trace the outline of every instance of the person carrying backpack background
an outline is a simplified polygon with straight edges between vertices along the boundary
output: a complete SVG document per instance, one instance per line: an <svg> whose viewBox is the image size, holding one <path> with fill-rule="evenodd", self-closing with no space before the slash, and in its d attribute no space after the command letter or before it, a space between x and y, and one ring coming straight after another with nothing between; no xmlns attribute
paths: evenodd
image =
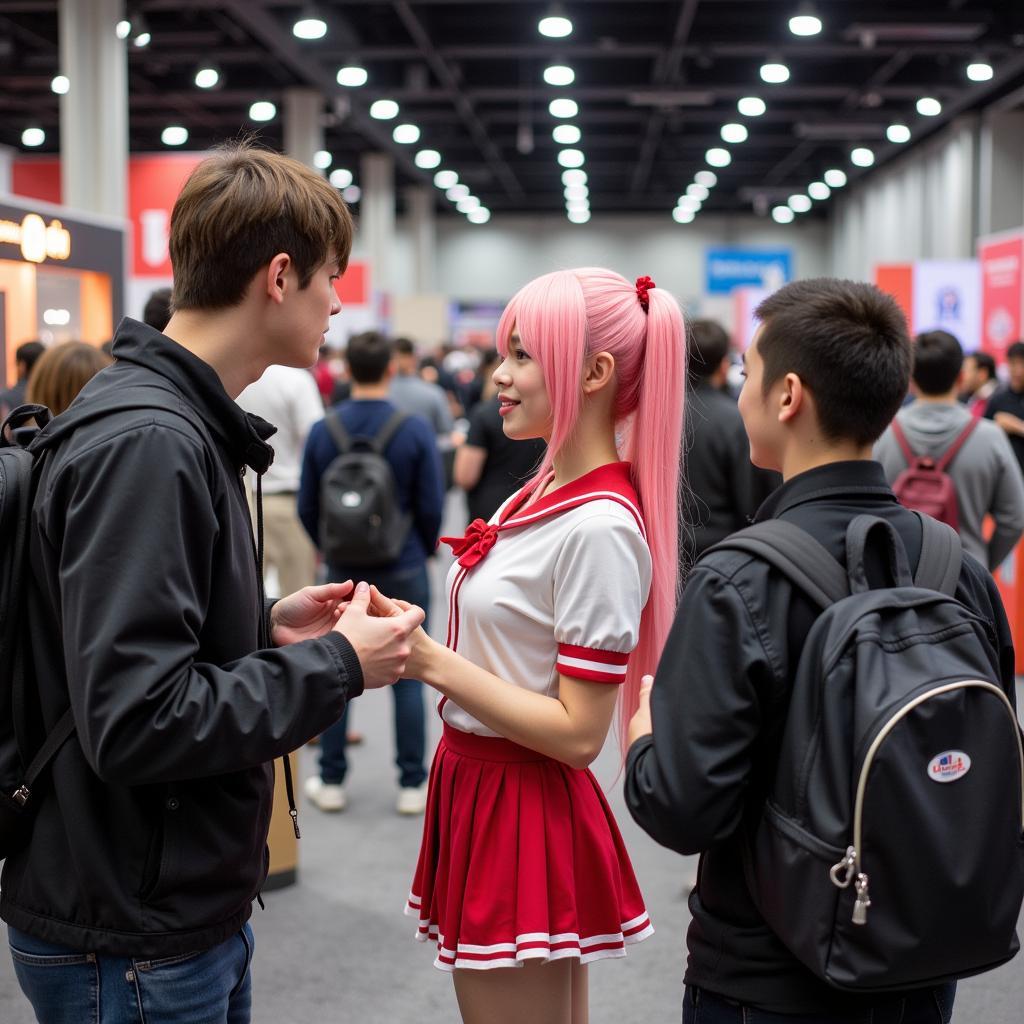
<svg viewBox="0 0 1024 1024"><path fill-rule="evenodd" d="M1024 478L1005 433L993 422L976 417L958 400L964 355L957 339L947 332L938 330L919 334L913 341L912 385L917 400L900 410L875 446L874 455L903 504L933 514L958 530L964 548L991 571L1000 565L1013 548L1024 529ZM914 496L942 490L942 475L949 479L945 485L953 499L955 518L941 514L926 501L917 501ZM986 540L983 527L986 515L994 520L993 534ZM908 459L908 449L915 458Z"/></svg>
<svg viewBox="0 0 1024 1024"><path fill-rule="evenodd" d="M798 664L822 605L765 559L728 548L730 539L698 561L688 579L654 682L629 726L624 796L635 821L656 841L683 854L702 854L697 887L691 895L683 1022L737 1024L750 1019L821 1024L850 1024L867 1019L917 1024L951 1020L955 982L865 995L834 988L799 958L767 922L746 878L749 868L787 873L789 865L758 863L750 832L767 811L766 800L777 780L788 718L809 709L789 706ZM761 325L745 358L746 378L739 402L755 465L782 472L784 482L759 509L754 524L778 522L801 528L843 566L850 524L865 513L894 528L911 567L920 567L924 519L899 504L872 455L872 445L899 408L910 379L911 349L903 315L893 300L871 285L828 279L789 283L757 308ZM1013 648L1008 626L993 579L976 560L964 552L954 592L966 615L976 614L1000 701L1014 701ZM796 926L823 909L810 899L796 899L785 909ZM882 553L874 551L866 573L873 580L883 575ZM1004 769L1021 812L1012 764Z"/></svg>
<svg viewBox="0 0 1024 1024"><path fill-rule="evenodd" d="M433 429L421 416L404 414L388 400L393 357L387 337L372 330L351 337L345 354L352 383L351 398L333 407L310 430L303 456L298 499L299 518L325 559L329 581L349 579L351 573L377 586L382 592L417 605L429 614L430 589L426 563L437 547L444 504L443 472ZM399 792L396 807L399 814L422 814L426 800L426 733L423 688L419 679L400 679L393 689ZM348 773L346 717L324 732L320 740L320 774L305 780L307 798L323 812L343 811L348 799L343 784Z"/></svg>

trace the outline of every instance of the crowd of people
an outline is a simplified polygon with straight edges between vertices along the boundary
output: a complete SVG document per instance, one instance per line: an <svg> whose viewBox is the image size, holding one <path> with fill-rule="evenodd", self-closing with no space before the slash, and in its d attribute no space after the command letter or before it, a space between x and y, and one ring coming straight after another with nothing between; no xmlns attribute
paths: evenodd
<svg viewBox="0 0 1024 1024"><path fill-rule="evenodd" d="M679 302L653 280L589 266L542 275L512 296L497 326L494 352L432 352L373 330L352 336L339 359L322 348L352 244L353 220L336 190L303 164L242 143L205 159L187 180L170 218L174 292L119 327L109 357L91 346L22 347L14 402L38 400L60 414L30 442L36 462L24 640L37 692L17 751L0 745L0 790L13 792L23 760L70 710L72 724L32 805L33 827L5 860L0 900L18 980L40 1021L126 1021L129 1003L164 1021L242 1023L251 1019L251 909L263 882L274 761L319 736L319 771L302 786L308 802L325 813L346 808L350 702L368 688L392 689L399 814L423 816L423 838L406 905L468 1024L587 1024L589 964L620 957L654 930L614 815L590 769L618 714L628 812L655 842L702 860L691 896L683 1022L900 1020L950 1022L957 979L1010 959L1021 895L1020 820L1012 638L991 571L1008 556L1024 528L1024 342L1011 347L1005 387L990 360L941 331L910 337L896 301L869 284L823 278L789 283L761 303L739 395L729 390L730 338L711 320L685 324ZM432 604L426 566L441 542L451 546L443 644L424 629ZM901 847L862 808L895 792L902 817ZM464 489L470 520L460 535L440 538L446 492ZM436 752L426 750L426 689L435 697L444 732ZM804 719L821 732L790 775L793 733ZM800 703L817 656L830 685ZM968 806L981 846L959 830ZM840 606L865 610L839 630ZM938 947L950 927L963 941Z"/></svg>

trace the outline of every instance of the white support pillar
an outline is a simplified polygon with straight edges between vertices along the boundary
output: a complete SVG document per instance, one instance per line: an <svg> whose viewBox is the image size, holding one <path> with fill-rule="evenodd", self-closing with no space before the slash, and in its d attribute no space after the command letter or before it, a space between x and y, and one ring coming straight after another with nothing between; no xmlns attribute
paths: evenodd
<svg viewBox="0 0 1024 1024"><path fill-rule="evenodd" d="M126 42L117 38L115 27L124 16L125 0L59 0L59 32L61 72L70 79L70 90L60 98L61 141L61 172L63 203L74 208L120 218L127 216L128 113Z"/></svg>
<svg viewBox="0 0 1024 1024"><path fill-rule="evenodd" d="M288 88L284 95L284 148L287 155L313 168L315 152L324 148L324 134L321 114L323 102L322 95L316 90L301 88Z"/></svg>
<svg viewBox="0 0 1024 1024"><path fill-rule="evenodd" d="M986 235L1019 227L1024 221L1024 176L1020 173L1024 161L1024 111L999 111L982 114L979 154L979 235Z"/></svg>
<svg viewBox="0 0 1024 1024"><path fill-rule="evenodd" d="M361 162L360 186L362 190L360 205L360 229L369 262L371 290L378 315L382 314L387 305L387 297L392 293L393 281L392 259L394 250L395 220L394 160L389 154L372 153L364 156Z"/></svg>
<svg viewBox="0 0 1024 1024"><path fill-rule="evenodd" d="M405 191L405 196L410 237L412 241L414 258L414 291L418 294L432 293L436 287L437 243L434 190L427 186L409 186Z"/></svg>
<svg viewBox="0 0 1024 1024"><path fill-rule="evenodd" d="M0 145L0 194L12 192L12 166L16 151L11 147Z"/></svg>

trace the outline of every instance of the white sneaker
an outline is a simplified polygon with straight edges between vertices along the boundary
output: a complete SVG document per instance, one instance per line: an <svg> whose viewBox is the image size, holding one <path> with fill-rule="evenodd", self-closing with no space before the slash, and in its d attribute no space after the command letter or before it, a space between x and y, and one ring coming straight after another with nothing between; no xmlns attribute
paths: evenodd
<svg viewBox="0 0 1024 1024"><path fill-rule="evenodd" d="M304 788L307 799L323 812L339 812L345 809L347 800L343 785L324 783L319 775L310 777L306 780Z"/></svg>
<svg viewBox="0 0 1024 1024"><path fill-rule="evenodd" d="M427 801L427 783L425 782L417 787L406 787L400 788L396 806L398 814L411 816L424 814Z"/></svg>

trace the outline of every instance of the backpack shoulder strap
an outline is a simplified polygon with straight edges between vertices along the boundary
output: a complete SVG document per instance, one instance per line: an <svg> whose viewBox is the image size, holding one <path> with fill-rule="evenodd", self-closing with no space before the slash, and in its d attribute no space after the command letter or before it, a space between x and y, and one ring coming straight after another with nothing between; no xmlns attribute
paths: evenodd
<svg viewBox="0 0 1024 1024"><path fill-rule="evenodd" d="M949 526L919 512L915 512L922 524L922 549L914 577L915 586L936 590L949 596L954 595L959 580L962 564L962 546L959 535Z"/></svg>
<svg viewBox="0 0 1024 1024"><path fill-rule="evenodd" d="M940 472L944 472L959 452L977 426L980 419L972 418L968 424L936 463L936 469Z"/></svg>
<svg viewBox="0 0 1024 1024"><path fill-rule="evenodd" d="M893 435L903 454L908 464L911 465L917 457L910 446L905 434L898 420L898 417L894 417L891 424Z"/></svg>
<svg viewBox="0 0 1024 1024"><path fill-rule="evenodd" d="M345 427L340 415L337 411L331 411L325 417L325 424L340 453L345 455L351 448L352 440L350 435Z"/></svg>
<svg viewBox="0 0 1024 1024"><path fill-rule="evenodd" d="M741 550L767 562L782 573L796 586L824 608L849 595L850 589L846 571L834 557L813 537L803 529L784 520L772 519L741 530L709 549L702 558L712 551L727 550Z"/></svg>
<svg viewBox="0 0 1024 1024"><path fill-rule="evenodd" d="M402 425L410 417L405 412L396 409L382 426L373 439L373 446L378 455L382 455L388 445Z"/></svg>

